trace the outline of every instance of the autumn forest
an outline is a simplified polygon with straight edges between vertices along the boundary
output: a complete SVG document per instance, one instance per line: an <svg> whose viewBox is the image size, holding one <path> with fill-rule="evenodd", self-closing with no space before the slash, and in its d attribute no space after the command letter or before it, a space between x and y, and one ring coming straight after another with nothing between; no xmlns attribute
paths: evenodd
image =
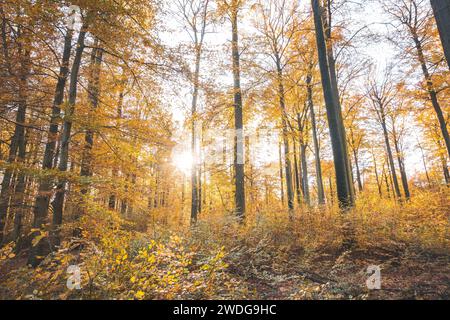
<svg viewBox="0 0 450 320"><path fill-rule="evenodd" d="M307 300L450 299L450 0L435 0L0 0L0 300L280 300Z"/></svg>

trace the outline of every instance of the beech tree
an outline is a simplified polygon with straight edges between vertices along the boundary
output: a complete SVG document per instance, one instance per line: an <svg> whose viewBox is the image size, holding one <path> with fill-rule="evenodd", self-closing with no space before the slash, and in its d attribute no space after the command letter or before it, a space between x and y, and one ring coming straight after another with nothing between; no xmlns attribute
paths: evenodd
<svg viewBox="0 0 450 320"><path fill-rule="evenodd" d="M325 102L327 109L328 121L333 149L336 179L337 192L340 205L344 208L352 207L354 203L354 199L352 195L351 187L349 184L349 164L346 144L345 133L343 126L341 110L339 104L338 94L331 84L330 71L330 66L327 53L322 16L322 9L317 0L312 0L312 4L316 33L316 38L321 76Z"/></svg>
<svg viewBox="0 0 450 320"><path fill-rule="evenodd" d="M443 47L448 66L450 67L450 6L447 0L431 0L431 5L433 9L434 15L436 21Z"/></svg>

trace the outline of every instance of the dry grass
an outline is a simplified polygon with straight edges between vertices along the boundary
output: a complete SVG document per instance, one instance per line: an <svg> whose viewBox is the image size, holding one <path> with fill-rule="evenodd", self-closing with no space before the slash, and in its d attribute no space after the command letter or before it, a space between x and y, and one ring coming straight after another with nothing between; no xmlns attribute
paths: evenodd
<svg viewBox="0 0 450 320"><path fill-rule="evenodd" d="M370 197L360 197L355 210L343 214L336 208L304 208L296 211L290 218L287 212L275 210L249 214L245 224L241 224L228 214L218 211L203 215L195 228L189 228L187 219L179 211L163 210L152 212L146 221L147 231L143 233L132 232L129 223L124 230L122 220L101 218L100 210L91 216L99 220L94 224L91 219L86 226L86 242L100 247L101 252L111 252L101 261L105 266L114 264L115 252L127 253L127 269L116 269L120 272L133 273L133 268L143 268L144 274L148 267L129 257L152 240L161 245L165 263L158 266L158 272L164 272L164 265L177 266L179 255L193 260L180 270L177 284L165 284L163 279L158 284L159 295L150 288L142 289L145 294L144 298L155 298L292 299L450 299L450 230L449 226L450 206L450 193L448 189L438 192L416 192L410 202L402 203ZM31 270L23 266L22 256L3 260L2 265L9 264L9 268L3 268L0 284L12 286L19 276L21 284L3 297L18 298L28 297L33 286L39 286L43 278L40 273L45 273L47 278L52 278L52 273L59 272L74 258L75 252L66 252L70 257L57 257L65 261L58 264L53 261L37 270ZM99 283L92 282L97 294L82 296L65 292L63 278L54 277L54 289L47 286L41 296L47 298L86 298L105 297L105 293ZM380 266L382 273L382 290L370 291L366 288L367 268L370 264ZM108 298L132 298L140 288L132 283L108 291ZM351 249L343 249L344 230L348 230L350 225L355 242ZM81 249L87 252L75 256L79 260L93 259L87 245ZM112 220L120 232L105 232L106 219L110 225ZM116 239L102 246L97 243L106 237ZM182 248L173 248L173 238L180 239L178 243ZM208 287L196 287L195 282L208 283ZM144 226L138 224L134 230L144 230ZM103 274L103 281L114 281ZM128 274L123 274L120 279L127 279ZM184 272L191 273L192 277L186 276ZM203 267L210 264L214 267Z"/></svg>

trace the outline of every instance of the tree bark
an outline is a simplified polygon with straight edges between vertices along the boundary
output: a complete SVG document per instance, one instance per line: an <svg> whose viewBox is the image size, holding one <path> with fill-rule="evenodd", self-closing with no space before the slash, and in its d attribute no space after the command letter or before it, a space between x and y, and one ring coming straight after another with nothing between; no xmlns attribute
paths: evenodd
<svg viewBox="0 0 450 320"><path fill-rule="evenodd" d="M421 144L419 143L418 142L418 146L421 151L422 162L424 167L425 172L427 180L429 186L431 186L431 181L427 164L427 162L424 150Z"/></svg>
<svg viewBox="0 0 450 320"><path fill-rule="evenodd" d="M77 95L78 78L82 57L85 47L85 39L87 31L87 25L84 24L78 38L76 52L71 71L70 78L69 92L68 107L66 111L61 139L61 145L59 158L58 169L62 173L67 171L69 160L69 148L71 136L72 124L72 118L74 114ZM59 245L59 230L62 223L63 215L63 209L67 183L65 178L63 176L59 181L57 187L55 198L52 203L53 212L52 225L52 245ZM34 228L40 228L42 224L35 220Z"/></svg>
<svg viewBox="0 0 450 320"><path fill-rule="evenodd" d="M353 154L355 163L357 178L358 188L359 192L362 192L363 190L363 186L362 182L360 169L359 164L358 149L356 145L356 142L354 138L353 130L351 128L350 130L350 134L352 146Z"/></svg>
<svg viewBox="0 0 450 320"><path fill-rule="evenodd" d="M303 184L304 198L305 202L309 207L311 204L310 196L309 181L308 170L307 159L306 155L307 145L303 143L301 143L300 148L301 153L300 153L302 168L302 180Z"/></svg>
<svg viewBox="0 0 450 320"><path fill-rule="evenodd" d="M413 30L412 35L416 48L418 56L418 59L421 65L422 70L426 83L426 87L431 99L432 105L437 117L442 135L446 146L449 157L450 157L450 138L444 114L438 100L436 91L430 74L428 69L423 51L422 44L419 39L418 35Z"/></svg>
<svg viewBox="0 0 450 320"><path fill-rule="evenodd" d="M73 36L73 31L69 28L65 36L63 54L54 96L47 141L45 148L42 166L42 170L48 170L53 168L53 164L56 152L55 151L58 138L59 124L61 112L61 107L64 97L64 92L67 80L69 69L69 64L71 49L71 44ZM34 212L35 220L44 221L48 215L48 209L50 201L52 184L47 178L39 182L38 193L35 199ZM43 223L39 222L37 223L40 225Z"/></svg>
<svg viewBox="0 0 450 320"><path fill-rule="evenodd" d="M26 183L27 179L25 172L23 170L19 170L16 185L14 191L14 195L12 203L15 208L14 213L14 222L13 227L12 238L17 244L17 240L20 238L22 226L22 219L24 212ZM29 133L30 129L28 129L23 142L19 145L18 156L18 162L25 163L27 143L29 139Z"/></svg>
<svg viewBox="0 0 450 320"><path fill-rule="evenodd" d="M401 199L402 195L401 194L397 176L394 162L393 155L388 132L384 111L382 111L381 120L381 126L382 126L385 143L388 160L390 172L392 179L393 184L396 198Z"/></svg>
<svg viewBox="0 0 450 320"><path fill-rule="evenodd" d="M287 193L288 207L291 212L294 208L294 197L292 175L292 170L290 156L290 150L288 133L287 124L287 119L285 97L285 91L283 83L283 71L281 65L281 61L278 53L275 53L276 61L277 74L278 88L279 104L282 115L282 135L284 147L284 151L285 161L284 165L285 169L286 191Z"/></svg>
<svg viewBox="0 0 450 320"><path fill-rule="evenodd" d="M349 187L349 191L351 196L352 202L354 202L355 192L353 180L353 172L350 159L348 155L349 153L346 141L346 136L345 127L342 115L341 100L339 96L339 92L338 81L336 71L336 61L334 55L332 36L332 21L331 4L331 0L326 0L324 5L326 9L322 8L323 14L324 35L325 37L326 50L329 68L330 80L333 94L333 98L338 109L338 118L341 137L344 144L345 150L346 159L347 181Z"/></svg>
<svg viewBox="0 0 450 320"><path fill-rule="evenodd" d="M301 192L300 173L299 166L301 166L301 162L300 165L298 160L297 153L297 146L295 140L295 138L292 138L293 142L294 158L294 164L295 184L297 200L297 203L300 208L301 204Z"/></svg>
<svg viewBox="0 0 450 320"><path fill-rule="evenodd" d="M450 174L447 163L446 159L442 155L441 159L443 171L445 182L447 186L450 186Z"/></svg>
<svg viewBox="0 0 450 320"><path fill-rule="evenodd" d="M433 9L434 14L441 40L448 66L450 67L450 2L447 0L431 0L431 5Z"/></svg>
<svg viewBox="0 0 450 320"><path fill-rule="evenodd" d="M372 149L372 154L374 166L374 170L377 184L378 190L378 192L381 199L382 197L382 181L380 181L378 170L377 163L376 159L375 154Z"/></svg>
<svg viewBox="0 0 450 320"><path fill-rule="evenodd" d="M285 203L284 186L284 181L283 168L282 147L282 143L280 139L279 146L279 171L280 179L281 195L281 199L282 205L284 208Z"/></svg>
<svg viewBox="0 0 450 320"><path fill-rule="evenodd" d="M319 205L325 204L325 196L323 183L321 162L320 157L320 149L318 136L317 132L317 128L316 119L313 100L312 75L312 68L309 68L310 71L307 77L307 97L310 113L312 131L313 143L314 147L315 163L316 177L318 196L318 201Z"/></svg>
<svg viewBox="0 0 450 320"><path fill-rule="evenodd" d="M340 109L335 100L330 78L330 74L323 28L322 17L318 0L312 0L312 4L316 31L316 38L323 89L331 138L334 160L336 176L337 191L340 207L344 209L354 206L354 199L352 196L351 187L349 186L348 157L346 153L346 140L342 138L342 127Z"/></svg>
<svg viewBox="0 0 450 320"><path fill-rule="evenodd" d="M404 160L401 152L397 134L395 128L394 124L393 126L393 130L394 146L396 151L397 159L399 167L399 172L400 170L402 184L406 199L409 200L411 196L410 193L408 184L408 180L404 163Z"/></svg>
<svg viewBox="0 0 450 320"><path fill-rule="evenodd" d="M244 218L246 209L245 204L245 176L244 145L243 118L243 108L240 75L240 59L239 46L238 23L238 12L237 1L233 1L232 6L231 20L232 26L232 52L234 88L234 103L235 133L234 160L235 182L235 208L236 214L240 219Z"/></svg>
<svg viewBox="0 0 450 320"><path fill-rule="evenodd" d="M197 104L199 92L199 79L201 56L201 49L197 48L196 61L194 76L194 89L193 94L191 111L192 115L192 136L191 147L193 158L191 174L191 193L192 191L191 200L192 198L191 207L191 225L196 224L198 217L199 210L198 203L198 175L197 142L196 123L197 125Z"/></svg>
<svg viewBox="0 0 450 320"><path fill-rule="evenodd" d="M23 48L21 41L24 41L25 34L22 34L19 27L19 36L18 43L19 49L20 65L18 73L18 84L17 88L18 92L18 107L15 119L15 128L11 140L7 162L11 164L15 162L22 162L25 155L26 144L25 133L25 124L27 109L27 91L28 81L31 65L30 57L31 53L28 48ZM4 239L4 230L7 218L10 198L13 185L13 176L14 170L11 168L7 168L4 174L0 194L0 245ZM19 172L19 175L24 174Z"/></svg>
<svg viewBox="0 0 450 320"><path fill-rule="evenodd" d="M98 107L99 103L101 66L103 58L103 50L99 47L98 40L96 40L91 55L91 73L88 86L88 96L90 103L89 119L90 119L95 117L94 112ZM80 177L91 177L93 173L92 170L92 151L94 143L94 129L89 126L85 133L85 141L81 163ZM88 187L86 187L81 190L81 195L86 195L88 192ZM85 208L80 208L81 210L85 210Z"/></svg>

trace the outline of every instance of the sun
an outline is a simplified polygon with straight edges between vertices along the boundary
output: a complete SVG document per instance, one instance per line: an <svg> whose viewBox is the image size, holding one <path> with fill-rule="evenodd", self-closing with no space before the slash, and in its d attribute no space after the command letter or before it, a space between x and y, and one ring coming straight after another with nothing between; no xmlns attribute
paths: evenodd
<svg viewBox="0 0 450 320"><path fill-rule="evenodd" d="M187 175L191 174L191 170L193 162L193 157L191 153L189 152L183 152L181 153L175 153L172 157L172 162L175 167L180 171Z"/></svg>

